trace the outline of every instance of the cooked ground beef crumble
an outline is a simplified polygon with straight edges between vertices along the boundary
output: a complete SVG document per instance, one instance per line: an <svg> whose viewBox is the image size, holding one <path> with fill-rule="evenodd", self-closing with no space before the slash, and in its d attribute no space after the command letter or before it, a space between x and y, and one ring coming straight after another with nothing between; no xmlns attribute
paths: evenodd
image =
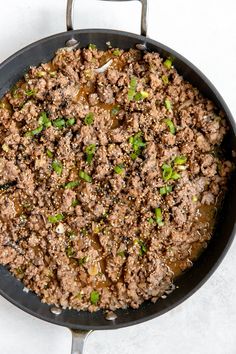
<svg viewBox="0 0 236 354"><path fill-rule="evenodd" d="M215 219L215 211L225 191L228 177L232 169L232 162L225 159L220 146L227 129L223 114L195 88L181 77L174 68L170 59L164 60L156 53L145 53L135 50L110 49L104 52L91 45L88 49L68 50L59 50L51 62L32 68L16 86L4 96L0 104L1 155L0 160L0 263L8 266L11 272L46 303L82 310L95 311L99 309L138 308L143 301L149 299L155 302L171 287L174 277L189 267L211 237Z"/></svg>

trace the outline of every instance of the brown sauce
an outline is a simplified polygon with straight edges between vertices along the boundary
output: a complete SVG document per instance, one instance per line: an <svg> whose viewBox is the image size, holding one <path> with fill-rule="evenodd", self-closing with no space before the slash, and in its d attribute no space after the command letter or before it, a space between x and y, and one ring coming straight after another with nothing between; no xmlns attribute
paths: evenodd
<svg viewBox="0 0 236 354"><path fill-rule="evenodd" d="M216 212L217 208L216 205L207 205L205 204L200 206L196 213L195 221L193 224L193 231L194 229L194 225L200 223L204 227L199 230L194 231L196 232L200 232L204 239L208 239L209 240L212 234L215 221ZM192 266L193 262L197 260L207 246L207 241L203 240L202 242L198 241L191 244L189 248L189 255L186 259L177 260L173 262L168 262L169 267L174 274L174 278L180 276L184 271Z"/></svg>
<svg viewBox="0 0 236 354"><path fill-rule="evenodd" d="M3 97L0 101L0 108L5 109L11 112L13 112L12 106L11 105L6 97Z"/></svg>

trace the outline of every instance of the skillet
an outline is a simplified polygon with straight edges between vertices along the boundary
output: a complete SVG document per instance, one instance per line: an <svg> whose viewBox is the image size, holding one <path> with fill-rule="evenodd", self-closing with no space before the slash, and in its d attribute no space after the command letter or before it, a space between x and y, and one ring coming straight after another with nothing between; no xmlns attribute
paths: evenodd
<svg viewBox="0 0 236 354"><path fill-rule="evenodd" d="M72 354L82 354L85 340L92 330L114 329L140 323L158 316L172 309L194 293L212 274L226 254L233 239L236 227L236 214L234 210L236 203L236 189L235 176L232 176L229 186L230 193L226 195L212 239L208 247L195 263L193 267L174 281L177 289L166 298L158 301L154 304L150 302L144 302L138 310L128 309L116 311L116 316L108 316L102 311L92 313L67 309L65 310L41 303L40 298L31 292L24 292L22 283L11 275L6 267L0 266L0 294L18 307L34 316L52 323L70 328L73 334L72 347ZM230 155L232 150L236 150L236 127L232 116L226 104L216 89L211 83L197 68L181 55L166 46L147 37L147 0L139 0L142 6L141 35L118 31L102 29L73 30L72 14L73 0L67 0L67 31L38 41L21 50L0 64L0 98L15 84L32 65L36 66L43 62L47 62L52 59L57 49L67 46L69 49L76 45L80 47L87 47L89 43L95 43L98 49L107 50L107 42L111 42L112 46L124 49L128 49L132 47L144 50L157 52L164 58L172 56L176 70L203 94L214 102L216 106L224 112L230 128L225 144L226 154ZM112 0L116 1L129 1L127 0Z"/></svg>

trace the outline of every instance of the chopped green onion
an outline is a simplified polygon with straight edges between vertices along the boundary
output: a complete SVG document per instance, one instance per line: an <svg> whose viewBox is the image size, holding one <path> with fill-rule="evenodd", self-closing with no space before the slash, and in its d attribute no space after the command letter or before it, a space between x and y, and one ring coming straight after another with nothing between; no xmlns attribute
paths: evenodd
<svg viewBox="0 0 236 354"><path fill-rule="evenodd" d="M51 122L48 118L46 113L44 112L42 112L39 118L38 122L40 126L38 127L34 130L30 131L25 134L26 137L31 137L35 135L37 135L42 131L44 127L46 128L50 126L51 126Z"/></svg>
<svg viewBox="0 0 236 354"><path fill-rule="evenodd" d="M25 93L28 97L35 95L35 91L33 90L26 90Z"/></svg>
<svg viewBox="0 0 236 354"><path fill-rule="evenodd" d="M100 294L96 291L92 291L90 295L90 300L93 305L97 305L97 302L98 304L100 298Z"/></svg>
<svg viewBox="0 0 236 354"><path fill-rule="evenodd" d="M172 105L171 101L167 98L166 100L165 98L164 104L165 102L165 106L168 111L172 111Z"/></svg>
<svg viewBox="0 0 236 354"><path fill-rule="evenodd" d="M88 47L90 49L97 49L97 46L94 44L90 43Z"/></svg>
<svg viewBox="0 0 236 354"><path fill-rule="evenodd" d="M53 152L48 149L47 148L46 153L49 158L53 158Z"/></svg>
<svg viewBox="0 0 236 354"><path fill-rule="evenodd" d="M115 173L118 174L122 174L124 171L124 165L122 164L118 164L120 165L116 165L114 168Z"/></svg>
<svg viewBox="0 0 236 354"><path fill-rule="evenodd" d="M87 154L86 161L88 164L91 164L92 160L94 156L94 154Z"/></svg>
<svg viewBox="0 0 236 354"><path fill-rule="evenodd" d="M193 203L194 202L197 202L198 200L198 198L195 194L192 198Z"/></svg>
<svg viewBox="0 0 236 354"><path fill-rule="evenodd" d="M50 71L49 73L51 77L56 77L57 72L55 71Z"/></svg>
<svg viewBox="0 0 236 354"><path fill-rule="evenodd" d="M24 136L25 137L32 137L33 136L32 131L29 131L25 133Z"/></svg>
<svg viewBox="0 0 236 354"><path fill-rule="evenodd" d="M75 206L79 205L79 201L76 199L74 199L71 204L72 207L77 207Z"/></svg>
<svg viewBox="0 0 236 354"><path fill-rule="evenodd" d="M65 189L72 189L78 186L80 182L78 181L73 181L66 183L64 186Z"/></svg>
<svg viewBox="0 0 236 354"><path fill-rule="evenodd" d="M112 116L116 116L119 112L120 111L120 107L121 106L118 105L114 106L111 110L111 114Z"/></svg>
<svg viewBox="0 0 236 354"><path fill-rule="evenodd" d="M46 128L50 127L52 123L51 122L47 116L46 112L42 112L39 118L38 123L44 127Z"/></svg>
<svg viewBox="0 0 236 354"><path fill-rule="evenodd" d="M70 258L74 256L75 256L75 249L74 251L73 247L69 246L66 248L66 255Z"/></svg>
<svg viewBox="0 0 236 354"><path fill-rule="evenodd" d="M135 160L138 156L138 154L136 153L131 153L130 157L131 157L132 160Z"/></svg>
<svg viewBox="0 0 236 354"><path fill-rule="evenodd" d="M141 92L136 93L134 97L135 102L136 101L139 101L144 99L148 97L149 96L148 92L144 91L139 91Z"/></svg>
<svg viewBox="0 0 236 354"><path fill-rule="evenodd" d="M36 129L31 131L32 135L38 135L43 129L43 127L41 126L37 128Z"/></svg>
<svg viewBox="0 0 236 354"><path fill-rule="evenodd" d="M112 53L114 54L112 55L118 56L122 53L121 52L119 49L115 49L115 51L114 49Z"/></svg>
<svg viewBox="0 0 236 354"><path fill-rule="evenodd" d="M172 167L170 165L164 164L162 166L163 173L162 171L162 176L164 181L167 181L171 179L176 180L180 178L181 176L175 171L173 171Z"/></svg>
<svg viewBox="0 0 236 354"><path fill-rule="evenodd" d="M76 121L75 118L71 117L73 118L69 118L66 122L66 126L68 126L69 127L74 125Z"/></svg>
<svg viewBox="0 0 236 354"><path fill-rule="evenodd" d="M55 214L57 215L49 216L48 217L48 221L51 223L56 223L62 221L64 219L64 215L62 214Z"/></svg>
<svg viewBox="0 0 236 354"><path fill-rule="evenodd" d="M92 177L85 172L81 170L80 172L79 170L79 177L85 181L91 183L92 181Z"/></svg>
<svg viewBox="0 0 236 354"><path fill-rule="evenodd" d="M52 122L53 126L59 129L61 129L65 127L66 123L64 119L63 118L59 118L57 119Z"/></svg>
<svg viewBox="0 0 236 354"><path fill-rule="evenodd" d="M167 69L171 69L172 65L172 60L169 58L164 61L164 65Z"/></svg>
<svg viewBox="0 0 236 354"><path fill-rule="evenodd" d="M85 150L87 158L86 157L86 162L90 164L94 156L96 150L96 146L95 144L91 144L87 146Z"/></svg>
<svg viewBox="0 0 236 354"><path fill-rule="evenodd" d="M164 225L162 214L161 208L155 208L155 220L158 225L159 227L160 225L160 227Z"/></svg>
<svg viewBox="0 0 236 354"><path fill-rule="evenodd" d="M52 167L55 172L60 176L62 174L63 166L61 162L57 160L54 160L52 163Z"/></svg>
<svg viewBox="0 0 236 354"><path fill-rule="evenodd" d="M162 187L160 189L160 193L161 195L165 195L171 193L172 191L172 186L167 186L169 185Z"/></svg>
<svg viewBox="0 0 236 354"><path fill-rule="evenodd" d="M178 165L182 165L186 163L187 159L187 157L185 156L177 156L174 160L174 164Z"/></svg>
<svg viewBox="0 0 236 354"><path fill-rule="evenodd" d="M130 81L128 93L128 100L130 101L134 98L136 91L137 83L137 79L134 77L132 77Z"/></svg>
<svg viewBox="0 0 236 354"><path fill-rule="evenodd" d="M180 174L179 174L175 171L174 170L171 176L171 179L176 180L180 178L181 177Z"/></svg>
<svg viewBox="0 0 236 354"><path fill-rule="evenodd" d="M166 181L170 180L172 176L173 171L171 166L166 164L163 164L162 167L163 172L162 173L163 180Z"/></svg>
<svg viewBox="0 0 236 354"><path fill-rule="evenodd" d="M84 123L87 125L92 125L94 121L94 114L91 112L89 113L85 116Z"/></svg>
<svg viewBox="0 0 236 354"><path fill-rule="evenodd" d="M175 125L174 124L172 120L170 119L165 119L164 121L168 127L170 132L170 133L174 135L176 131Z"/></svg>
<svg viewBox="0 0 236 354"><path fill-rule="evenodd" d="M165 75L163 75L162 78L163 83L166 85L169 83L169 80L167 76Z"/></svg>
<svg viewBox="0 0 236 354"><path fill-rule="evenodd" d="M146 142L143 141L142 136L142 132L139 132L129 138L129 142L132 146L134 153L131 154L131 157L133 160L137 158L137 157L141 152L142 149L146 146Z"/></svg>
<svg viewBox="0 0 236 354"><path fill-rule="evenodd" d="M36 77L40 77L40 78L45 76L46 74L46 72L42 71L38 71L36 75L38 76Z"/></svg>
<svg viewBox="0 0 236 354"><path fill-rule="evenodd" d="M78 264L81 265L85 264L87 260L87 257L86 256L78 259Z"/></svg>
<svg viewBox="0 0 236 354"><path fill-rule="evenodd" d="M117 253L117 255L123 258L125 257L125 252L123 251L121 251Z"/></svg>
<svg viewBox="0 0 236 354"><path fill-rule="evenodd" d="M138 242L140 246L140 250L139 253L142 257L147 251L147 247L143 241L141 240L138 241Z"/></svg>
<svg viewBox="0 0 236 354"><path fill-rule="evenodd" d="M42 133L43 127L44 126L39 126L39 127L31 131L29 131L25 133L25 137L32 137L39 134L41 131Z"/></svg>
<svg viewBox="0 0 236 354"><path fill-rule="evenodd" d="M149 224L153 224L154 223L154 219L152 218L148 218L147 220Z"/></svg>

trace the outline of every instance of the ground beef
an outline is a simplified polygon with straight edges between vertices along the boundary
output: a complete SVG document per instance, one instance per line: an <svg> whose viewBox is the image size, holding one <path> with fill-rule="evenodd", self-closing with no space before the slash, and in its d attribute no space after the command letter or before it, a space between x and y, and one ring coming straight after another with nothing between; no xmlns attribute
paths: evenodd
<svg viewBox="0 0 236 354"><path fill-rule="evenodd" d="M155 302L170 289L175 276L192 265L192 262L210 239L215 220L215 211L224 193L233 164L224 157L221 143L228 129L224 116L216 107L178 74L169 60L165 61L156 53L146 53L136 50L127 51L110 49L104 52L92 47L73 51L59 50L52 62L31 69L0 101L0 132L2 148L0 154L0 263L9 267L10 271L45 302L59 306L92 311L100 309L138 308L142 302L149 299ZM103 72L95 70L109 61L111 66Z"/></svg>

